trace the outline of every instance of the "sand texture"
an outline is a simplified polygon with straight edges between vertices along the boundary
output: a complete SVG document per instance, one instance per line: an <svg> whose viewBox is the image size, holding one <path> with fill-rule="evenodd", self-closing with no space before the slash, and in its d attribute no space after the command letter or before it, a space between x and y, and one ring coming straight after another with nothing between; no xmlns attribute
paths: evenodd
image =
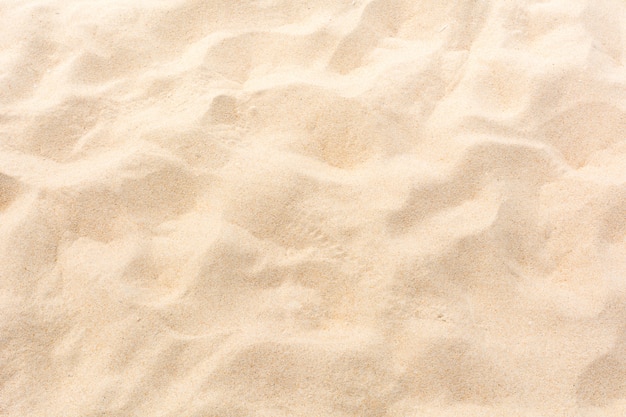
<svg viewBox="0 0 626 417"><path fill-rule="evenodd" d="M626 416L626 2L622 0L66 0L0 1L0 416L21 417L591 417Z"/></svg>

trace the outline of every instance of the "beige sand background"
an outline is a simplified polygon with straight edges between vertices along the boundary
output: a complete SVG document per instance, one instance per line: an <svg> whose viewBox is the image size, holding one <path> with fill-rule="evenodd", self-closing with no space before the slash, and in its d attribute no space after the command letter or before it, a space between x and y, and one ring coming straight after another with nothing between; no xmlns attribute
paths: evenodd
<svg viewBox="0 0 626 417"><path fill-rule="evenodd" d="M625 416L626 410L626 4L620 0L454 0L333 0L27 1L3 0L0 7L0 416L133 416L194 417Z"/></svg>

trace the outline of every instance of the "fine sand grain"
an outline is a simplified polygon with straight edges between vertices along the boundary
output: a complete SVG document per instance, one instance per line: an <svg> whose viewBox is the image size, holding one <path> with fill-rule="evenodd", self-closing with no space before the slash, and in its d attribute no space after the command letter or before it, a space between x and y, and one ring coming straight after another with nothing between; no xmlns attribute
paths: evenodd
<svg viewBox="0 0 626 417"><path fill-rule="evenodd" d="M136 0L2 0L0 8L0 417L441 417L448 416L593 417L626 415L626 3L622 0Z"/></svg>

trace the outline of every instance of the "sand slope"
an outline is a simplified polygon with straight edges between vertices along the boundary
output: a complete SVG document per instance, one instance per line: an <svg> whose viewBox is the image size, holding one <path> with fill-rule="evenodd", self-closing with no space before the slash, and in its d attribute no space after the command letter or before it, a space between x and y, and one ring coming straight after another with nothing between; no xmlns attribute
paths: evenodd
<svg viewBox="0 0 626 417"><path fill-rule="evenodd" d="M621 0L488 1L330 0L23 1L4 0L0 12L0 416L384 417L435 416L623 416L626 410L626 6Z"/></svg>

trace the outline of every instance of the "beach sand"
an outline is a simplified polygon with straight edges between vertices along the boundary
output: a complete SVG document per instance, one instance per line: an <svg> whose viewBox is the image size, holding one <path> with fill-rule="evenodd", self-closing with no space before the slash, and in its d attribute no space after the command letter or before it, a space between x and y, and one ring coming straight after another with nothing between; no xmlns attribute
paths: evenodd
<svg viewBox="0 0 626 417"><path fill-rule="evenodd" d="M430 417L457 416L590 417L626 415L626 2L619 0L423 0L139 0L41 1L3 0L0 13L0 416L61 417Z"/></svg>

